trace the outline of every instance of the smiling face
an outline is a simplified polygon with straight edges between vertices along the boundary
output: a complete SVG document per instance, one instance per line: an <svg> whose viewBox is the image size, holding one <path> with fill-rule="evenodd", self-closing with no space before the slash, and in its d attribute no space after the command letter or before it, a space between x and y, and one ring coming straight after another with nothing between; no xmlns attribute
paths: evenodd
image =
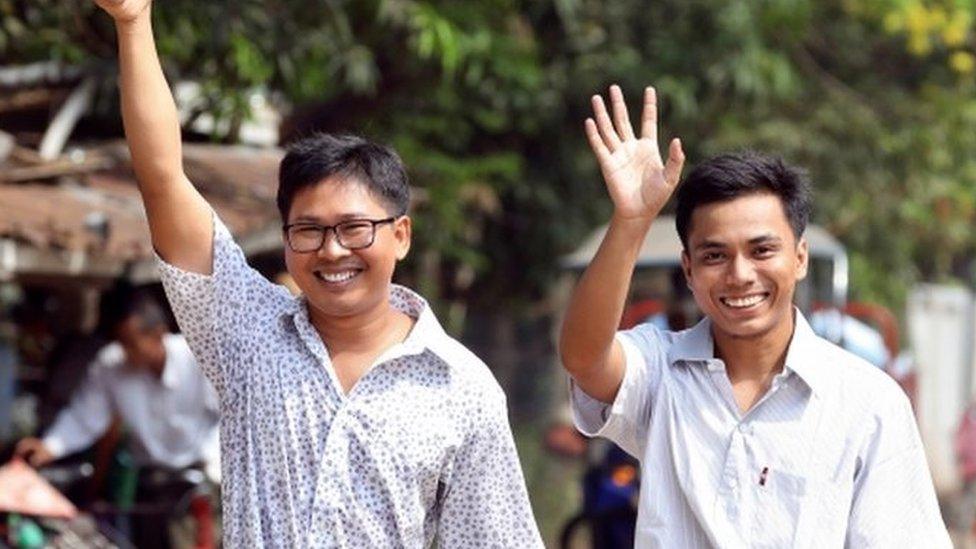
<svg viewBox="0 0 976 549"><path fill-rule="evenodd" d="M400 216L391 223L377 225L373 244L367 248L348 250L340 246L333 231L328 231L324 243L317 252L296 253L285 243L285 260L288 271L308 301L310 316L315 320L343 318L364 314L388 307L389 288L397 261L405 257L410 247L411 221L408 216ZM382 220L394 215L365 185L354 179L343 179L335 176L295 192L287 223L307 222L330 226L353 219Z"/></svg>
<svg viewBox="0 0 976 549"><path fill-rule="evenodd" d="M760 192L725 201L706 204L696 208L692 214L687 250L682 254L682 263L686 278L702 311L711 319L717 342L725 338L760 338L782 330L789 337L792 332L792 300L796 283L806 276L808 255L806 240L797 241L779 198L771 193Z"/></svg>

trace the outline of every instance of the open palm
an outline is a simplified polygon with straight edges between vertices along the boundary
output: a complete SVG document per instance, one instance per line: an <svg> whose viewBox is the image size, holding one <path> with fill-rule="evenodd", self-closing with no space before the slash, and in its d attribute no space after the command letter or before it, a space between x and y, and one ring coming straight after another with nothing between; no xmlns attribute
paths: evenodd
<svg viewBox="0 0 976 549"><path fill-rule="evenodd" d="M656 93L652 87L645 89L640 138L634 134L620 88L612 85L610 92L613 114L613 122L600 95L594 96L592 100L595 120L591 118L586 120L586 133L592 150L597 158L617 215L623 218L653 217L658 214L676 188L684 160L684 156L679 139L673 139L670 145L667 162L663 162L657 145L657 118Z"/></svg>

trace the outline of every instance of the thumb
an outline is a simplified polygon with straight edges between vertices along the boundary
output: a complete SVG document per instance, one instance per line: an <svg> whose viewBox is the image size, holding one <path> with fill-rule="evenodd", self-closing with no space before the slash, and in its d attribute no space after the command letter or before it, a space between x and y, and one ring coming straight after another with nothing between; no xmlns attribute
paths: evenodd
<svg viewBox="0 0 976 549"><path fill-rule="evenodd" d="M678 183L685 159L684 151L682 149L680 138L675 138L670 142L668 156L664 169L665 179L670 187L675 187Z"/></svg>

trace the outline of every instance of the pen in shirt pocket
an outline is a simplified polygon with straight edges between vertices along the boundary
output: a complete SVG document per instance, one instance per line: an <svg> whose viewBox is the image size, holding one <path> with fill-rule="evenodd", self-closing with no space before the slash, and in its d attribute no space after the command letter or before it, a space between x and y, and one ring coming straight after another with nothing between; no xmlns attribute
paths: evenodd
<svg viewBox="0 0 976 549"><path fill-rule="evenodd" d="M768 466L764 466L760 473L759 480L759 486L765 486L768 480L769 468Z"/></svg>

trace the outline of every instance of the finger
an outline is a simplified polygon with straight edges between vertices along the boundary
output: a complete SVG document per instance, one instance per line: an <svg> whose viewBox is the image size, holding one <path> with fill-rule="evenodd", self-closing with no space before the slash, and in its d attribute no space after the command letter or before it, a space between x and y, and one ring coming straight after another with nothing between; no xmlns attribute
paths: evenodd
<svg viewBox="0 0 976 549"><path fill-rule="evenodd" d="M657 102L656 91L652 86L648 86L645 90L641 124L641 137L648 138L657 142Z"/></svg>
<svg viewBox="0 0 976 549"><path fill-rule="evenodd" d="M685 158L684 152L681 145L680 139L674 138L669 145L668 158L664 168L665 176L666 181L670 187L675 187L678 183Z"/></svg>
<svg viewBox="0 0 976 549"><path fill-rule="evenodd" d="M595 121L591 118L587 118L585 122L585 131L589 144L601 166L610 160L611 153L607 148L599 132Z"/></svg>
<svg viewBox="0 0 976 549"><path fill-rule="evenodd" d="M630 122L627 107L621 89L618 85L612 85L610 89L610 97L614 120L617 132L622 140L627 140L636 139Z"/></svg>
<svg viewBox="0 0 976 549"><path fill-rule="evenodd" d="M31 443L27 440L22 440L15 445L14 454L21 457L28 452Z"/></svg>
<svg viewBox="0 0 976 549"><path fill-rule="evenodd" d="M602 138L604 143L611 153L620 147L621 143L620 139L613 127L605 105L602 96L598 95L594 95L592 99L592 103L596 125Z"/></svg>
<svg viewBox="0 0 976 549"><path fill-rule="evenodd" d="M47 464L48 460L39 452L34 452L28 457L28 462L32 467L36 468L40 468Z"/></svg>

